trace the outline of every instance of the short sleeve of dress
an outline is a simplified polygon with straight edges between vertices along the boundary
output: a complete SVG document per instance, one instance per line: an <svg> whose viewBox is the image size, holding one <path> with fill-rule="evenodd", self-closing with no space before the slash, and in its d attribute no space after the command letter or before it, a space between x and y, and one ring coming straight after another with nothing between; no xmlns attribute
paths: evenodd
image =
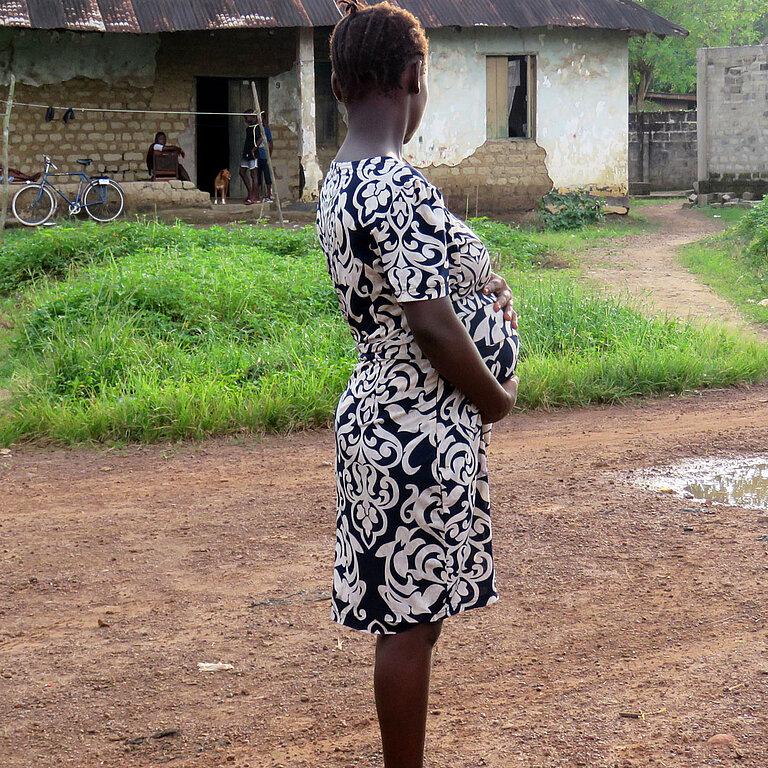
<svg viewBox="0 0 768 768"><path fill-rule="evenodd" d="M398 302L416 301L440 298L448 295L448 277L449 271L446 238L446 210L441 196L437 190L409 166L398 164L391 172L368 182L368 189L362 192L370 214L369 229L386 277Z"/></svg>

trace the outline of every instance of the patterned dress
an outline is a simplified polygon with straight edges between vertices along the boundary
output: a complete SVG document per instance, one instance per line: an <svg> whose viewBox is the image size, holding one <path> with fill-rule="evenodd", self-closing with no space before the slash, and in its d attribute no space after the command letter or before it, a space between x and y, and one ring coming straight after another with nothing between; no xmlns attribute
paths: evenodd
<svg viewBox="0 0 768 768"><path fill-rule="evenodd" d="M358 161L333 163L323 185L318 212L318 232L341 307L357 345L359 360L335 411L337 528L332 607L332 619L353 628L379 634L390 634L496 601L488 485L482 466L484 451L478 408L436 372L415 341L400 303L448 297L495 377L502 383L513 374L517 359L518 335L493 307L495 298L481 293L491 273L488 252L473 232L446 209L440 194L415 168L391 158L375 157Z"/></svg>

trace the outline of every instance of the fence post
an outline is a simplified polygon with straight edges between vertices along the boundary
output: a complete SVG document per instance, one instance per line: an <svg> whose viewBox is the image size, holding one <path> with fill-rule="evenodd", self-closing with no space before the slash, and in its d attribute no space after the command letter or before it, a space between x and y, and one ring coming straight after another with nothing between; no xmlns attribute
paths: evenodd
<svg viewBox="0 0 768 768"><path fill-rule="evenodd" d="M16 80L15 75L11 72L8 96L3 124L3 140L2 163L3 172L2 195L2 203L0 211L0 236L4 232L7 215L8 201L10 189L9 184L8 157L9 134L10 118L12 110Z"/></svg>

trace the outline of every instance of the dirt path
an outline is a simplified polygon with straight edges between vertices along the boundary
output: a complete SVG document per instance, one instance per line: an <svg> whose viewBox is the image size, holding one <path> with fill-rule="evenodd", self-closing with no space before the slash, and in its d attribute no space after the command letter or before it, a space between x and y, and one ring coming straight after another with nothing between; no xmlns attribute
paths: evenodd
<svg viewBox="0 0 768 768"><path fill-rule="evenodd" d="M282 438L213 440L200 445L136 447L107 450L14 448L0 460L0 767L141 768L166 764L195 768L382 768L371 690L371 639L330 624L328 594L334 537L331 433L325 430ZM491 452L499 605L447 621L436 659L428 736L429 768L699 768L768 765L768 512L737 507L703 506L634 486L633 471L687 456L763 454L768 444L768 384L626 406L518 415L496 428ZM231 670L202 672L197 663L231 663ZM734 743L708 744L716 734L728 734Z"/></svg>
<svg viewBox="0 0 768 768"><path fill-rule="evenodd" d="M696 209L683 210L679 201L644 207L641 213L660 228L655 232L616 240L607 247L603 246L591 249L585 253L583 263L586 273L590 278L614 291L624 291L654 305L673 316L716 322L740 330L747 329L768 341L768 331L754 326L744 319L730 303L721 298L682 267L677 260L680 247L725 229L722 220L710 218Z"/></svg>

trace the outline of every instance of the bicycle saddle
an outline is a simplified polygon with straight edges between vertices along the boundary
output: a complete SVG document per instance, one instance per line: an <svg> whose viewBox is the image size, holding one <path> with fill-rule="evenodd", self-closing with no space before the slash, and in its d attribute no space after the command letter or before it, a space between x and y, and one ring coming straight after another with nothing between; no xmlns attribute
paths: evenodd
<svg viewBox="0 0 768 768"><path fill-rule="evenodd" d="M79 159L78 158L77 163L87 167L89 165L92 163L92 159Z"/></svg>

